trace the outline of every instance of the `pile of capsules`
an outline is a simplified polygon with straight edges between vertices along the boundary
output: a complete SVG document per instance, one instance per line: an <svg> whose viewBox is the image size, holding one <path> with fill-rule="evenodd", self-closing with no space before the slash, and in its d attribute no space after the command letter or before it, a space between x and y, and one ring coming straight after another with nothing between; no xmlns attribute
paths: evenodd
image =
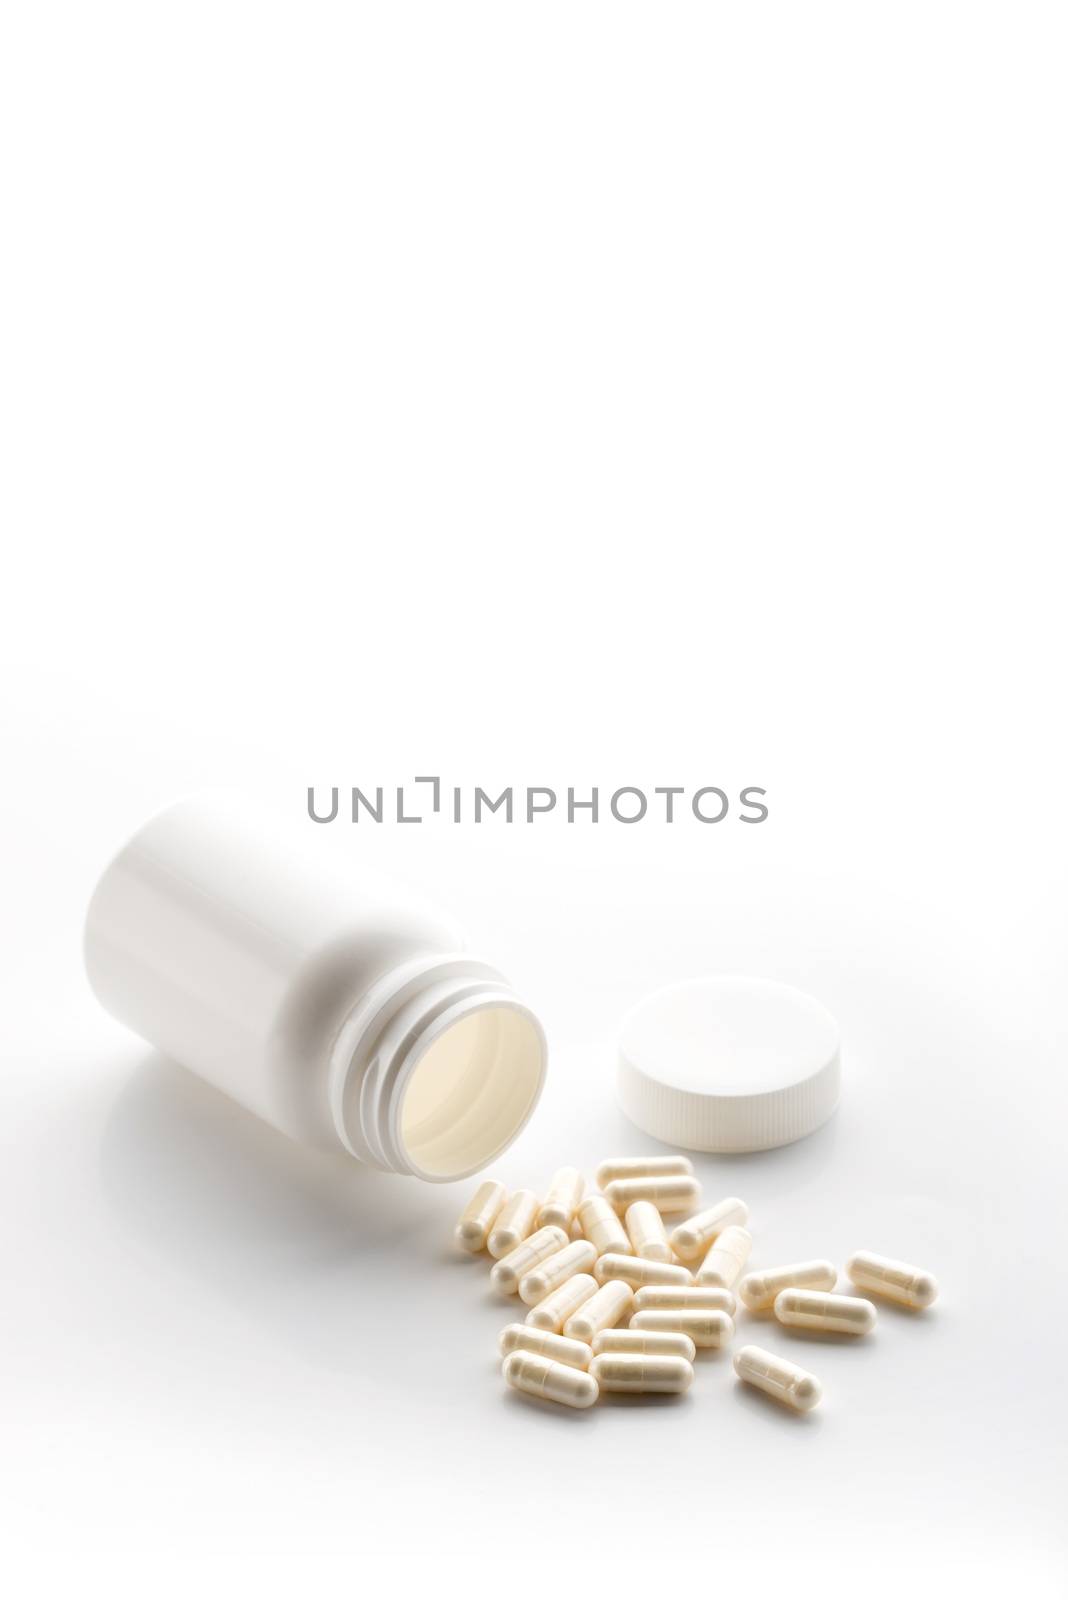
<svg viewBox="0 0 1068 1600"><path fill-rule="evenodd" d="M608 1159L597 1169L597 1191L585 1196L585 1177L575 1168L558 1170L543 1200L531 1189L508 1194L501 1183L488 1179L479 1186L457 1223L455 1239L464 1250L494 1257L490 1282L503 1297L517 1295L529 1309L523 1322L511 1322L500 1335L504 1379L517 1391L576 1408L590 1407L601 1393L683 1393L691 1385L697 1348L725 1348L735 1333L736 1291L746 1309L772 1312L781 1325L863 1336L876 1325L876 1309L868 1299L836 1294L837 1268L825 1259L785 1265L742 1276L751 1249L747 1206L734 1196L699 1211L700 1187L688 1158L672 1156ZM818 1377L757 1345L744 1345L733 1357L737 1376L798 1411L810 1411L823 1396ZM858 1252L846 1263L846 1273L857 1287L918 1310L932 1305L938 1288L929 1272L867 1252ZM668 1233L664 1217L684 1218Z"/></svg>

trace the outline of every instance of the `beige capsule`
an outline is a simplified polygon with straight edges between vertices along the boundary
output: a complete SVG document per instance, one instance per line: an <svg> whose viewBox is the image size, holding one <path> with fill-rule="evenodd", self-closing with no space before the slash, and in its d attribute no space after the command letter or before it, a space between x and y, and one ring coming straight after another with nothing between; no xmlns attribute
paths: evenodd
<svg viewBox="0 0 1068 1600"><path fill-rule="evenodd" d="M732 1225L723 1231L710 1249L696 1275L696 1284L732 1289L745 1266L751 1246L751 1235L744 1227Z"/></svg>
<svg viewBox="0 0 1068 1600"><path fill-rule="evenodd" d="M693 1176L681 1175L654 1176L615 1179L606 1185L603 1193L619 1214L624 1214L629 1206L638 1201L650 1201L662 1215L692 1211L700 1199L700 1185Z"/></svg>
<svg viewBox="0 0 1068 1600"><path fill-rule="evenodd" d="M519 1296L526 1304L532 1306L537 1304L577 1273L588 1273L597 1259L594 1247L587 1240L578 1240L567 1244L523 1276L519 1284Z"/></svg>
<svg viewBox="0 0 1068 1600"><path fill-rule="evenodd" d="M808 1288L828 1291L833 1290L837 1279L837 1269L828 1260L811 1260L747 1274L738 1285L738 1295L747 1308L753 1311L770 1309L779 1293L788 1288Z"/></svg>
<svg viewBox="0 0 1068 1600"><path fill-rule="evenodd" d="M734 1357L734 1369L739 1378L798 1411L810 1411L822 1398L822 1386L816 1377L788 1360L752 1345L747 1345L738 1350Z"/></svg>
<svg viewBox="0 0 1068 1600"><path fill-rule="evenodd" d="M679 1356L692 1363L696 1356L696 1348L692 1339L683 1333L671 1331L643 1331L631 1327L623 1329L617 1328L605 1330L594 1336L592 1348L594 1354L622 1353Z"/></svg>
<svg viewBox="0 0 1068 1600"><path fill-rule="evenodd" d="M545 1330L559 1333L573 1313L598 1292L598 1284L593 1277L585 1273L578 1273L570 1277L552 1292L532 1307L524 1320L530 1325Z"/></svg>
<svg viewBox="0 0 1068 1600"><path fill-rule="evenodd" d="M491 1285L501 1294L510 1295L517 1292L521 1278L567 1244L567 1236L562 1228L551 1226L538 1230L496 1263L490 1274Z"/></svg>
<svg viewBox="0 0 1068 1600"><path fill-rule="evenodd" d="M497 1260L506 1255L526 1239L533 1232L539 1202L537 1194L531 1189L522 1189L515 1192L502 1208L488 1237L488 1251Z"/></svg>
<svg viewBox="0 0 1068 1600"><path fill-rule="evenodd" d="M735 1331L733 1320L725 1311L715 1310L674 1308L638 1311L631 1317L630 1328L645 1332L675 1332L687 1334L698 1348L720 1348L729 1343Z"/></svg>
<svg viewBox="0 0 1068 1600"><path fill-rule="evenodd" d="M518 1349L506 1356L502 1366L503 1377L511 1387L529 1395L579 1409L588 1408L597 1400L599 1390L597 1381L587 1372L536 1353Z"/></svg>
<svg viewBox="0 0 1068 1600"><path fill-rule="evenodd" d="M599 1257L593 1270L599 1281L603 1283L611 1279L619 1279L636 1289L646 1285L670 1285L679 1286L692 1284L692 1275L688 1269L677 1264L648 1261L632 1256L610 1254Z"/></svg>
<svg viewBox="0 0 1068 1600"><path fill-rule="evenodd" d="M909 1264L866 1251L853 1254L846 1264L846 1273L859 1287L915 1309L925 1309L934 1302L938 1294L937 1281L930 1273Z"/></svg>
<svg viewBox="0 0 1068 1600"><path fill-rule="evenodd" d="M456 1226L454 1236L458 1246L471 1253L478 1253L486 1247L487 1238L506 1201L507 1195L504 1185L494 1180L487 1180L480 1184L462 1212Z"/></svg>
<svg viewBox="0 0 1068 1600"><path fill-rule="evenodd" d="M503 1330L499 1338L500 1354L504 1357L516 1350L539 1354L551 1360L583 1370L587 1369L593 1353L589 1345L561 1335L522 1323L511 1323Z"/></svg>
<svg viewBox="0 0 1068 1600"><path fill-rule="evenodd" d="M568 1336L588 1342L599 1332L612 1327L631 1312L634 1297L630 1286L620 1280L608 1280L567 1319L564 1329Z"/></svg>
<svg viewBox="0 0 1068 1600"><path fill-rule="evenodd" d="M581 1202L577 1215L585 1237L594 1245L599 1255L611 1252L629 1255L631 1247L627 1234L615 1210L603 1195L597 1194L588 1197Z"/></svg>
<svg viewBox="0 0 1068 1600"><path fill-rule="evenodd" d="M582 1198L585 1185L585 1181L581 1173L573 1167L563 1167L556 1172L550 1182L546 1197L537 1214L537 1226L555 1225L565 1229L569 1229Z"/></svg>
<svg viewBox="0 0 1068 1600"><path fill-rule="evenodd" d="M859 1335L871 1332L877 1321L876 1309L869 1300L798 1288L789 1288L780 1292L774 1302L774 1313L777 1320L786 1326Z"/></svg>
<svg viewBox="0 0 1068 1600"><path fill-rule="evenodd" d="M672 1261L672 1253L661 1214L650 1201L636 1201L627 1208L624 1219L626 1232L635 1255L642 1259L664 1262Z"/></svg>
<svg viewBox="0 0 1068 1600"><path fill-rule="evenodd" d="M682 1393L689 1389L693 1379L693 1365L684 1358L678 1356L623 1352L610 1352L594 1356L589 1371L602 1391L626 1393Z"/></svg>
<svg viewBox="0 0 1068 1600"><path fill-rule="evenodd" d="M608 1158L600 1164L596 1173L596 1185L602 1189L612 1181L643 1177L688 1176L693 1174L693 1163L683 1155L616 1158Z"/></svg>
<svg viewBox="0 0 1068 1600"><path fill-rule="evenodd" d="M736 1197L727 1197L680 1224L672 1232L670 1238L671 1247L680 1260L689 1263L704 1255L719 1234L731 1225L742 1225L748 1220L748 1206Z"/></svg>
<svg viewBox="0 0 1068 1600"><path fill-rule="evenodd" d="M712 1286L665 1285L652 1285L638 1289L635 1295L634 1306L636 1311L657 1309L712 1310L723 1311L733 1319L736 1308L735 1296L728 1290Z"/></svg>

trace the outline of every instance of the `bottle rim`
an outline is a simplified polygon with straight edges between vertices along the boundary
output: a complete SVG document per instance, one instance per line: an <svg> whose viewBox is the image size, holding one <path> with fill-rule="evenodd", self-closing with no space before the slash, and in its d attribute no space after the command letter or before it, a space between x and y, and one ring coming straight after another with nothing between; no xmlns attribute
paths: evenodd
<svg viewBox="0 0 1068 1600"><path fill-rule="evenodd" d="M337 1036L330 1063L330 1100L335 1129L344 1147L360 1161L431 1182L456 1182L486 1167L515 1139L535 1110L545 1079L547 1048L541 1024L494 967L468 957L419 957L388 974L352 1009Z"/></svg>

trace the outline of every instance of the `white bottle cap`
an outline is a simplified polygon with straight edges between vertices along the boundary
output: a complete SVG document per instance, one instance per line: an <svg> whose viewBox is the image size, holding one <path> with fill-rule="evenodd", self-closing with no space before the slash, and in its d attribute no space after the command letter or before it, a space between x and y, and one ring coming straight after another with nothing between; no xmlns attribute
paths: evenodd
<svg viewBox="0 0 1068 1600"><path fill-rule="evenodd" d="M821 1126L835 1110L839 1099L840 1047L838 1024L820 1004L794 988L768 980L724 976L675 984L653 993L631 1010L622 1025L617 1083L620 1103L626 1115L646 1133L666 1143L697 1151L732 1153L769 1149L799 1139Z"/></svg>

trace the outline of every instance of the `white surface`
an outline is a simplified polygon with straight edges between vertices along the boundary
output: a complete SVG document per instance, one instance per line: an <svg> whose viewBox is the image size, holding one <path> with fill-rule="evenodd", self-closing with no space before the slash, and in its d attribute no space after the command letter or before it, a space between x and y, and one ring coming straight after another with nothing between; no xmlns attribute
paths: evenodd
<svg viewBox="0 0 1068 1600"><path fill-rule="evenodd" d="M751 977L721 975L667 986L639 1002L621 1023L617 1080L620 1106L639 1129L670 1144L713 1153L742 1153L777 1147L817 1130L835 1110L840 1093L840 1035L837 1023L816 1000L789 986Z"/></svg>
<svg viewBox="0 0 1068 1600"><path fill-rule="evenodd" d="M258 7L9 7L0 67L4 151L2 723L0 1425L3 1590L17 1596L362 1592L542 1593L575 1563L616 1592L675 1582L820 1594L842 1578L902 1593L1063 1593L1065 958L1063 530L1065 13L1053 5L598 6ZM613 1029L628 1005L659 984L716 970L760 973L817 994L842 1024L847 1081L841 1112L815 1137L765 1157L698 1161L708 1197L739 1193L752 1207L753 1266L869 1246L936 1271L943 1293L929 1317L885 1310L868 1340L803 1347L827 1400L806 1423L734 1385L727 1357L704 1357L689 1400L550 1417L502 1391L494 1342L509 1314L448 1240L464 1197L310 1157L138 1045L94 1006L79 970L80 915L100 864L151 808L205 784L245 784L301 810L306 784L399 784L435 771L460 784L766 786L767 824L348 826L329 835L445 905L545 1017L553 1049L545 1103L499 1171L512 1184L641 1145L613 1104ZM635 1525L635 1475L651 1488L654 1524Z"/></svg>

